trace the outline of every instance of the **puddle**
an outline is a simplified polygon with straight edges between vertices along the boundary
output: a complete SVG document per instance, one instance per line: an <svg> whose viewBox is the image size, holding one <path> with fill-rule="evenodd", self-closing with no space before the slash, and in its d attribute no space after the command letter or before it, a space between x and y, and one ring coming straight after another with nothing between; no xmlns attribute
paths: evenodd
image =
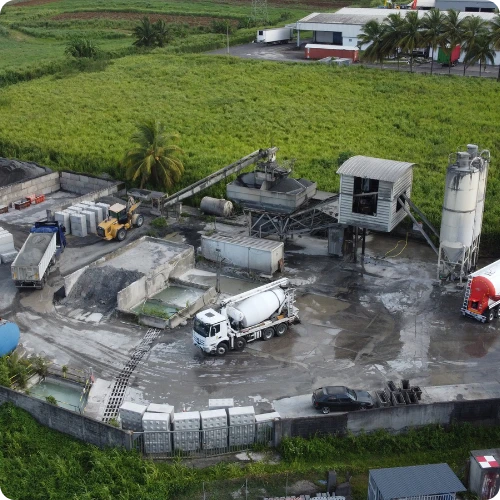
<svg viewBox="0 0 500 500"><path fill-rule="evenodd" d="M155 312L153 315L164 314L170 316L177 313L177 311L182 309L195 302L206 292L202 289L171 285L164 289L133 309L134 312L138 313L150 311L150 313Z"/></svg>
<svg viewBox="0 0 500 500"><path fill-rule="evenodd" d="M83 386L69 382L64 381L60 381L57 379L48 378L30 388L29 395L38 399L44 400L49 396L53 396L56 400L58 406L72 411L79 412L85 407L86 401L86 396L82 397L83 391Z"/></svg>

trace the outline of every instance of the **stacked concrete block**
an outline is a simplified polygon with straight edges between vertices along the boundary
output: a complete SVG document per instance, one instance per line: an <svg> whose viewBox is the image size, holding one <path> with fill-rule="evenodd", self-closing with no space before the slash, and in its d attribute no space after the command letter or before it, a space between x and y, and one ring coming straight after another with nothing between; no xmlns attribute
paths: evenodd
<svg viewBox="0 0 500 500"><path fill-rule="evenodd" d="M150 413L163 413L168 414L172 417L174 413L174 407L170 405L166 404L160 404L150 403L147 408L147 412Z"/></svg>
<svg viewBox="0 0 500 500"><path fill-rule="evenodd" d="M71 206L66 210L73 213L81 213L83 209L80 207L75 206Z"/></svg>
<svg viewBox="0 0 500 500"><path fill-rule="evenodd" d="M257 439L257 442L262 443L266 440L271 440L275 421L281 418L279 412L273 412L269 413L261 414L255 416L255 423Z"/></svg>
<svg viewBox="0 0 500 500"><path fill-rule="evenodd" d="M144 451L149 454L167 453L172 451L170 424L171 413L155 413L145 412L142 418L142 425L144 433Z"/></svg>
<svg viewBox="0 0 500 500"><path fill-rule="evenodd" d="M60 226L62 223L66 229L67 233L69 234L71 229L70 222L70 213L67 211L61 211L59 212L55 212L54 216L55 220L55 221L59 222Z"/></svg>
<svg viewBox="0 0 500 500"><path fill-rule="evenodd" d="M84 210L80 213L86 217L87 233L90 234L95 234L96 232L97 225L96 224L96 216L95 212L86 210Z"/></svg>
<svg viewBox="0 0 500 500"><path fill-rule="evenodd" d="M195 451L200 449L200 413L198 410L193 412L188 412L174 413L172 429L177 432L173 432L173 445L175 450L186 451Z"/></svg>
<svg viewBox="0 0 500 500"><path fill-rule="evenodd" d="M86 218L84 214L72 213L70 216L71 234L75 236L82 237L87 236L87 223Z"/></svg>
<svg viewBox="0 0 500 500"><path fill-rule="evenodd" d="M254 407L250 406L245 407L240 407L228 408L227 412L229 419L229 445L232 446L246 445L253 444L255 440L255 412Z"/></svg>
<svg viewBox="0 0 500 500"><path fill-rule="evenodd" d="M223 448L227 446L228 438L227 413L224 409L217 409L215 410L201 411L200 413L202 434L202 443L203 449Z"/></svg>
<svg viewBox="0 0 500 500"><path fill-rule="evenodd" d="M208 402L209 410L221 409L224 409L234 407L234 399L232 398L223 398L221 399L209 399L209 404Z"/></svg>
<svg viewBox="0 0 500 500"><path fill-rule="evenodd" d="M11 233L4 229L0 228L0 262L5 264L13 262L13 261L17 255L14 245L13 237Z"/></svg>
<svg viewBox="0 0 500 500"><path fill-rule="evenodd" d="M144 413L146 412L147 406L130 402L124 402L119 409L119 413L123 429L131 430L137 432L142 432L142 421Z"/></svg>
<svg viewBox="0 0 500 500"><path fill-rule="evenodd" d="M87 205L87 211L95 213L96 225L98 225L103 221L103 217L101 208L94 205Z"/></svg>
<svg viewBox="0 0 500 500"><path fill-rule="evenodd" d="M107 218L109 213L109 209L110 205L108 204L99 202L94 206L101 208L103 220Z"/></svg>

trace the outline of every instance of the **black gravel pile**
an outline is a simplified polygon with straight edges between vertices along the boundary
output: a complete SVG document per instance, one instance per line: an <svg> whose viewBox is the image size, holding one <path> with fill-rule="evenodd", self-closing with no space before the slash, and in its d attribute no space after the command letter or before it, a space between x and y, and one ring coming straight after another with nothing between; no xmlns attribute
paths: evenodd
<svg viewBox="0 0 500 500"><path fill-rule="evenodd" d="M49 168L41 166L31 162L23 162L16 160L0 158L0 188L17 182L21 182L53 172Z"/></svg>

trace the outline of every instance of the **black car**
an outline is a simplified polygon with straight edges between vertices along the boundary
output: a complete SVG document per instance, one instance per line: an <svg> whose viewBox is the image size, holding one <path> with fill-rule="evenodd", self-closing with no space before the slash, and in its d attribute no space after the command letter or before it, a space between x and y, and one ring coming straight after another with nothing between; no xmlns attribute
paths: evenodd
<svg viewBox="0 0 500 500"><path fill-rule="evenodd" d="M368 392L359 390L354 390L344 386L328 386L317 389L313 392L312 399L313 408L319 409L326 414L332 411L347 411L373 408L374 404L372 397Z"/></svg>

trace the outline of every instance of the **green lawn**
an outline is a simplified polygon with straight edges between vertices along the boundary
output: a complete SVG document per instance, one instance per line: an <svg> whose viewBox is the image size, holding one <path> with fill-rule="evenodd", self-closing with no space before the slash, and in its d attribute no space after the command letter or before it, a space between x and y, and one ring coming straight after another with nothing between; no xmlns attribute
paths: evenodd
<svg viewBox="0 0 500 500"><path fill-rule="evenodd" d="M315 483L318 492L325 491L324 479L328 470L337 470L339 481L344 481L346 473L352 474L353 500L366 499L368 474L369 469L446 462L463 479L470 450L497 446L500 435L500 427L484 427L458 424L447 431L437 427L429 427L397 436L383 432L367 435L306 440L298 438L286 440L281 448L281 461L273 463L266 462L227 462L222 459L215 465L203 468L199 462L185 461L154 462L142 459L137 453L114 449L102 450L41 426L27 413L9 404L0 405L0 424L2 431L0 442L0 483L2 491L8 498L19 500L226 500L245 497L244 490L248 486L250 498L267 495L284 496L296 481L307 480Z"/></svg>
<svg viewBox="0 0 500 500"><path fill-rule="evenodd" d="M115 60L103 71L42 78L2 89L0 104L0 154L18 155L62 168L66 167L89 171L114 170L127 147L136 122L152 116L164 121L170 131L181 133L186 171L183 186L257 149L274 144L280 147L279 159L296 158L295 175L316 180L320 189L335 191L339 186L335 161L341 152L416 162L413 199L435 223L439 223L448 155L471 142L491 150L493 163L488 184L485 224L487 238L498 234L500 174L494 166L500 155L500 140L496 129L500 107L500 85L489 79L453 78L403 74L359 67L335 68L322 65L288 64L199 55L181 56L167 55L160 49L149 55L131 56Z"/></svg>

